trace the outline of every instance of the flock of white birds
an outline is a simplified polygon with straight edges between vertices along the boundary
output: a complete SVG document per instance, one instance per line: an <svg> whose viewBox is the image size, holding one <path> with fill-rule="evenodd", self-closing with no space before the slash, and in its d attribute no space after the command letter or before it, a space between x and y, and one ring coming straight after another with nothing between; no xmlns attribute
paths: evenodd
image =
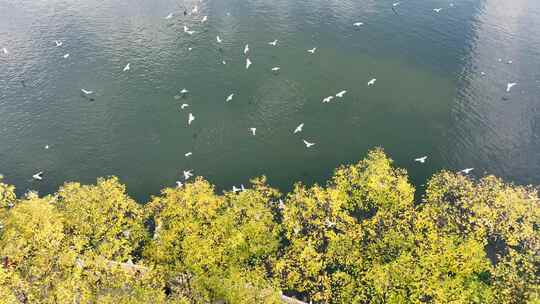
<svg viewBox="0 0 540 304"><path fill-rule="evenodd" d="M249 44L245 44L243 52L245 59L245 69L249 69L253 63L249 57L251 50ZM321 99L323 103L329 103L335 98L343 98L348 90L343 90L333 95ZM183 14L185 16L189 14L193 16L199 15L199 8L196 4L189 13L185 8ZM183 179L186 181L193 176L193 170L183 170ZM183 32L189 35L194 35L196 32L192 30L186 25L183 25ZM300 123L293 131L293 134L301 133L304 127L304 123ZM193 113L188 113L188 127L194 122L196 117ZM414 159L414 161L423 164L428 160L428 156L423 156ZM177 99L184 97L190 92L185 88L180 91L180 95L174 97ZM40 171L31 177L36 180L42 180L44 172ZM311 148L317 144L304 139L303 142L306 148ZM511 91L513 87L517 85L516 81L507 84L506 91L507 93ZM86 96L94 94L94 91L81 88L81 92ZM308 54L315 55L318 49L316 46L310 49L306 49ZM475 168L467 168L458 172L469 175ZM368 87L374 86L377 79L373 78L366 83ZM257 129L254 126L248 129L252 136L256 136ZM231 102L236 94L232 92L225 100L225 102ZM277 39L267 43L270 46L277 47L279 42ZM355 22L352 26L358 28L364 26L364 22ZM131 64L127 63L123 69L123 73L131 70ZM233 186L233 192L237 192L245 190L242 184L240 188ZM174 11L163 18L169 20L175 17ZM217 34L216 38L217 44L223 44L223 39ZM282 69L277 66L270 69L272 72L277 73ZM202 16L200 22L204 24L208 21L208 16ZM401 5L400 1L392 4L392 8L396 13L395 8ZM184 103L180 105L180 109L183 110L189 107L189 104ZM433 8L434 13L441 13L444 8ZM56 40L54 42L57 47L61 47L64 42ZM8 49L4 47L2 50L5 55L9 54ZM179 187L184 186L180 180L175 183ZM189 157L194 154L191 152L187 152L184 157ZM67 53L62 56L66 59L69 58L70 54ZM448 5L454 7L453 2ZM483 71L481 76L486 76ZM49 149L48 144L44 149ZM498 59L500 63L503 59ZM222 64L227 64L223 60ZM512 60L507 62L511 64Z"/></svg>

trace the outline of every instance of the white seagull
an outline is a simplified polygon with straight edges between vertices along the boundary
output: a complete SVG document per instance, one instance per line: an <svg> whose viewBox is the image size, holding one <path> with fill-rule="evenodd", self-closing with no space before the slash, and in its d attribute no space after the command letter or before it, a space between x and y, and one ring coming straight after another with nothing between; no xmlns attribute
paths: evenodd
<svg viewBox="0 0 540 304"><path fill-rule="evenodd" d="M315 46L315 48L307 50L309 53L314 54L316 52L317 48Z"/></svg>
<svg viewBox="0 0 540 304"><path fill-rule="evenodd" d="M168 14L165 18L166 19L168 20L169 19L173 18L173 13Z"/></svg>
<svg viewBox="0 0 540 304"><path fill-rule="evenodd" d="M208 16L204 16L201 21L201 23L205 23L208 19Z"/></svg>
<svg viewBox="0 0 540 304"><path fill-rule="evenodd" d="M7 48L3 48L3 53L7 55L8 54L10 53L8 51Z"/></svg>
<svg viewBox="0 0 540 304"><path fill-rule="evenodd" d="M37 173L32 176L33 179L37 180L41 180L43 179L42 174L43 176L43 172L41 171Z"/></svg>
<svg viewBox="0 0 540 304"><path fill-rule="evenodd" d="M177 188L181 188L183 185L184 184L180 181L176 181Z"/></svg>
<svg viewBox="0 0 540 304"><path fill-rule="evenodd" d="M184 179L187 180L193 176L192 170L185 170L183 171Z"/></svg>
<svg viewBox="0 0 540 304"><path fill-rule="evenodd" d="M63 45L63 42L56 40L54 41L56 46L59 47Z"/></svg>
<svg viewBox="0 0 540 304"><path fill-rule="evenodd" d="M348 91L344 90L340 92L335 95L335 96L339 98L343 98L344 96L347 92Z"/></svg>
<svg viewBox="0 0 540 304"><path fill-rule="evenodd" d="M197 14L199 10L197 5L196 4L192 10L192 14Z"/></svg>
<svg viewBox="0 0 540 304"><path fill-rule="evenodd" d="M257 135L256 134L256 128L250 128L249 130L251 131L253 136Z"/></svg>
<svg viewBox="0 0 540 304"><path fill-rule="evenodd" d="M323 103L328 103L332 101L333 98L334 100L334 96L329 96L323 99Z"/></svg>
<svg viewBox="0 0 540 304"><path fill-rule="evenodd" d="M190 124L195 120L195 116L191 113L189 113L188 120L188 125L192 125Z"/></svg>
<svg viewBox="0 0 540 304"><path fill-rule="evenodd" d="M301 132L302 132L304 124L305 123L301 123L301 124L297 126L293 133L294 134Z"/></svg>
<svg viewBox="0 0 540 304"><path fill-rule="evenodd" d="M222 43L222 40L219 35L217 37L216 35L216 40L218 43Z"/></svg>
<svg viewBox="0 0 540 304"><path fill-rule="evenodd" d="M126 72L124 71L129 71L130 69L130 63L129 63L124 67L123 71Z"/></svg>
<svg viewBox="0 0 540 304"><path fill-rule="evenodd" d="M231 94L226 98L226 102L228 102L232 101L233 98L235 94L233 94L235 93Z"/></svg>
<svg viewBox="0 0 540 304"><path fill-rule="evenodd" d="M246 44L243 53L244 51L245 56L250 51L249 44Z"/></svg>
<svg viewBox="0 0 540 304"><path fill-rule="evenodd" d="M51 147L49 145L44 145L46 146L43 148L48 149Z"/></svg>
<svg viewBox="0 0 540 304"><path fill-rule="evenodd" d="M392 6L395 7L399 6L400 4L400 2L395 2L395 4L394 2Z"/></svg>
<svg viewBox="0 0 540 304"><path fill-rule="evenodd" d="M365 24L362 22L357 22L352 24L354 25L352 26L359 27L363 25Z"/></svg>
<svg viewBox="0 0 540 304"><path fill-rule="evenodd" d="M85 95L89 95L95 93L93 91L85 90L86 89L81 89L81 93L82 91Z"/></svg>
<svg viewBox="0 0 540 304"><path fill-rule="evenodd" d="M510 92L510 91L513 87L517 85L517 83L508 83L507 86L506 92Z"/></svg>
<svg viewBox="0 0 540 304"><path fill-rule="evenodd" d="M441 13L439 12L443 9L441 8L440 8L433 9L434 12L439 13Z"/></svg>
<svg viewBox="0 0 540 304"><path fill-rule="evenodd" d="M241 188L237 188L237 187L233 185L232 190L233 193L236 193L242 191L242 189Z"/></svg>
<svg viewBox="0 0 540 304"><path fill-rule="evenodd" d="M70 55L68 52L67 54L63 55L63 58L67 59Z"/></svg>
<svg viewBox="0 0 540 304"><path fill-rule="evenodd" d="M250 69L249 68L252 64L251 60L248 58L246 60L246 69Z"/></svg>
<svg viewBox="0 0 540 304"><path fill-rule="evenodd" d="M267 43L272 46L277 46L278 40L274 40L274 41Z"/></svg>
<svg viewBox="0 0 540 304"><path fill-rule="evenodd" d="M187 152L189 153L185 153L185 157L189 157L192 156L193 153L191 152Z"/></svg>
<svg viewBox="0 0 540 304"><path fill-rule="evenodd" d="M182 110L188 107L190 107L188 106L190 105L185 103L180 106L180 107Z"/></svg>
<svg viewBox="0 0 540 304"><path fill-rule="evenodd" d="M182 94L186 94L190 92L188 90L184 88L185 89L183 89L179 92Z"/></svg>
<svg viewBox="0 0 540 304"><path fill-rule="evenodd" d="M303 141L307 148L309 148L315 145L315 143L311 143L305 140L303 140Z"/></svg>
<svg viewBox="0 0 540 304"><path fill-rule="evenodd" d="M192 35L196 32L189 30L189 29L185 24L184 26L184 32L190 35Z"/></svg>
<svg viewBox="0 0 540 304"><path fill-rule="evenodd" d="M473 168L467 168L462 170L461 169L460 173L468 174L475 169Z"/></svg>
<svg viewBox="0 0 540 304"><path fill-rule="evenodd" d="M425 163L428 157L429 156L425 156L418 158L414 159L415 162L424 163Z"/></svg>
<svg viewBox="0 0 540 304"><path fill-rule="evenodd" d="M374 85L377 79L373 78L375 79L371 79L367 84L369 86L370 86Z"/></svg>
<svg viewBox="0 0 540 304"><path fill-rule="evenodd" d="M278 72L280 69L280 67L273 67L271 70L274 72Z"/></svg>

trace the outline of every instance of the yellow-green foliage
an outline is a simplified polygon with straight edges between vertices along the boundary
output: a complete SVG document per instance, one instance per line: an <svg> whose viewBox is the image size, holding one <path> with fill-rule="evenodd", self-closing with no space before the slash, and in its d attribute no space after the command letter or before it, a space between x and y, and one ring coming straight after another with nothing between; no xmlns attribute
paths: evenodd
<svg viewBox="0 0 540 304"><path fill-rule="evenodd" d="M278 249L277 229L270 208L270 199L279 194L264 184L264 180L254 180L254 189L243 192L238 195L231 193L221 196L215 194L212 185L198 178L195 182L179 189L165 189L161 197L155 197L148 207L149 213L155 221L155 230L154 239L145 249L145 258L159 266L171 288L197 302L206 302L217 299L224 299L234 303L272 302L276 295L273 282L266 279L266 269Z"/></svg>
<svg viewBox="0 0 540 304"><path fill-rule="evenodd" d="M95 185L65 184L57 193L40 198L35 193L17 199L14 187L0 182L0 303L260 303L280 303L281 292L315 303L540 303L540 203L535 188L510 185L491 175L476 181L459 174L442 172L433 176L421 201L414 201L415 191L404 170L393 167L392 161L378 148L357 164L339 167L326 185L307 186L299 183L285 196L267 185L264 177L253 180L249 188L244 192L218 194L210 183L200 178L180 188L167 188L145 205L134 202L116 178L99 179Z"/></svg>

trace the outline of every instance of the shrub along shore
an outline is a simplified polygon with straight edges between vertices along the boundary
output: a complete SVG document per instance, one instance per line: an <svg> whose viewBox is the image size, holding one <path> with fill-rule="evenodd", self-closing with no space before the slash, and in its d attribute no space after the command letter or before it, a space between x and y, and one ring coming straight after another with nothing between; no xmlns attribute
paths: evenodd
<svg viewBox="0 0 540 304"><path fill-rule="evenodd" d="M395 167L381 149L375 149L360 163L339 167L325 186L308 186L298 183L290 193L282 194L267 184L265 177L255 178L244 192L218 194L209 182L200 178L179 188L167 188L148 202L139 204L127 195L125 187L114 177L99 179L94 186L68 182L54 194L40 197L33 192L17 198L14 187L0 182L0 303L281 303L294 300L283 295L314 303L540 303L540 205L537 189L531 186L515 186L490 175L476 181L464 175L443 171L431 177L422 198L415 201L415 189L408 180L406 171Z"/></svg>

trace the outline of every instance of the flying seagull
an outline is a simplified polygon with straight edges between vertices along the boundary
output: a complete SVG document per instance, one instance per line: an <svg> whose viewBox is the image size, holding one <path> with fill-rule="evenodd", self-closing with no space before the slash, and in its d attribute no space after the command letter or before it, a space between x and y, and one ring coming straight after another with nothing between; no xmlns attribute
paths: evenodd
<svg viewBox="0 0 540 304"><path fill-rule="evenodd" d="M303 140L303 141L307 148L309 148L315 145L315 143L311 143L305 140Z"/></svg>
<svg viewBox="0 0 540 304"><path fill-rule="evenodd" d="M315 48L307 50L309 53L314 54L316 52L317 48L315 46Z"/></svg>
<svg viewBox="0 0 540 304"><path fill-rule="evenodd" d="M130 63L129 63L124 67L123 71L126 72L124 71L129 71L130 69Z"/></svg>
<svg viewBox="0 0 540 304"><path fill-rule="evenodd" d="M468 168L461 170L460 173L468 174L474 170L474 168Z"/></svg>
<svg viewBox="0 0 540 304"><path fill-rule="evenodd" d="M8 51L7 48L3 48L3 53L7 55L8 54L10 53Z"/></svg>
<svg viewBox="0 0 540 304"><path fill-rule="evenodd" d="M198 10L198 6L196 4L192 10L192 14L197 14L199 9Z"/></svg>
<svg viewBox="0 0 540 304"><path fill-rule="evenodd" d="M216 40L218 43L222 43L222 40L219 35L217 37L216 35Z"/></svg>
<svg viewBox="0 0 540 304"><path fill-rule="evenodd" d="M370 86L374 85L377 79L373 78L375 79L371 79L368 83L367 85Z"/></svg>
<svg viewBox="0 0 540 304"><path fill-rule="evenodd" d="M305 123L301 123L301 124L297 126L298 127L294 130L293 134L295 134L301 132L302 132L304 124Z"/></svg>
<svg viewBox="0 0 540 304"><path fill-rule="evenodd" d="M359 27L363 25L365 24L362 22L357 22L352 24L354 25L352 26Z"/></svg>
<svg viewBox="0 0 540 304"><path fill-rule="evenodd" d="M208 19L208 16L204 16L201 21L201 23L205 23Z"/></svg>
<svg viewBox="0 0 540 304"><path fill-rule="evenodd" d="M186 108L186 107L190 107L188 106L190 105L185 103L180 106L180 107L182 110Z"/></svg>
<svg viewBox="0 0 540 304"><path fill-rule="evenodd" d="M185 153L185 157L189 157L192 156L193 153L191 152L187 152L189 153Z"/></svg>
<svg viewBox="0 0 540 304"><path fill-rule="evenodd" d="M443 9L441 8L440 8L433 9L434 12L439 13L441 13L439 12Z"/></svg>
<svg viewBox="0 0 540 304"><path fill-rule="evenodd" d="M192 170L185 170L183 171L184 179L187 180L193 176Z"/></svg>
<svg viewBox="0 0 540 304"><path fill-rule="evenodd" d="M332 101L333 98L334 100L334 96L329 96L323 99L323 103L328 103Z"/></svg>
<svg viewBox="0 0 540 304"><path fill-rule="evenodd" d="M56 46L59 47L63 45L63 42L56 40L54 41Z"/></svg>
<svg viewBox="0 0 540 304"><path fill-rule="evenodd" d="M168 14L165 18L166 19L168 20L169 19L173 18L173 13Z"/></svg>
<svg viewBox="0 0 540 304"><path fill-rule="evenodd" d="M67 54L63 55L63 58L67 59L70 55L68 52Z"/></svg>
<svg viewBox="0 0 540 304"><path fill-rule="evenodd" d="M347 92L348 91L344 90L340 92L335 95L335 96L339 98L343 98L344 96Z"/></svg>
<svg viewBox="0 0 540 304"><path fill-rule="evenodd" d="M231 94L226 98L226 102L228 102L232 101L233 98L235 94L233 94L235 93Z"/></svg>
<svg viewBox="0 0 540 304"><path fill-rule="evenodd" d="M267 43L272 46L277 46L278 40L274 40L274 41Z"/></svg>
<svg viewBox="0 0 540 304"><path fill-rule="evenodd" d="M251 131L253 136L257 135L256 134L256 128L250 128L250 132Z"/></svg>
<svg viewBox="0 0 540 304"><path fill-rule="evenodd" d="M37 180L41 180L43 179L42 174L43 176L43 172L41 171L37 173L32 176L33 179Z"/></svg>
<svg viewBox="0 0 540 304"><path fill-rule="evenodd" d="M517 85L517 83L508 83L507 86L506 92L510 92L513 87Z"/></svg>
<svg viewBox="0 0 540 304"><path fill-rule="evenodd" d="M94 93L93 91L86 90L84 89L80 89L82 90L80 91L86 95L90 95Z"/></svg>
<svg viewBox="0 0 540 304"><path fill-rule="evenodd" d="M428 157L429 156L425 156L418 158L414 159L415 162L424 163L425 163Z"/></svg>
<svg viewBox="0 0 540 304"><path fill-rule="evenodd" d="M246 69L250 69L248 68L250 67L252 63L250 59L248 57L246 60Z"/></svg>
<svg viewBox="0 0 540 304"><path fill-rule="evenodd" d="M190 124L195 120L195 116L191 113L189 113L188 120L188 125L192 125Z"/></svg>
<svg viewBox="0 0 540 304"><path fill-rule="evenodd" d="M246 56L248 52L249 53L250 50L249 45L250 44L246 44L243 53L244 51L244 53Z"/></svg>

